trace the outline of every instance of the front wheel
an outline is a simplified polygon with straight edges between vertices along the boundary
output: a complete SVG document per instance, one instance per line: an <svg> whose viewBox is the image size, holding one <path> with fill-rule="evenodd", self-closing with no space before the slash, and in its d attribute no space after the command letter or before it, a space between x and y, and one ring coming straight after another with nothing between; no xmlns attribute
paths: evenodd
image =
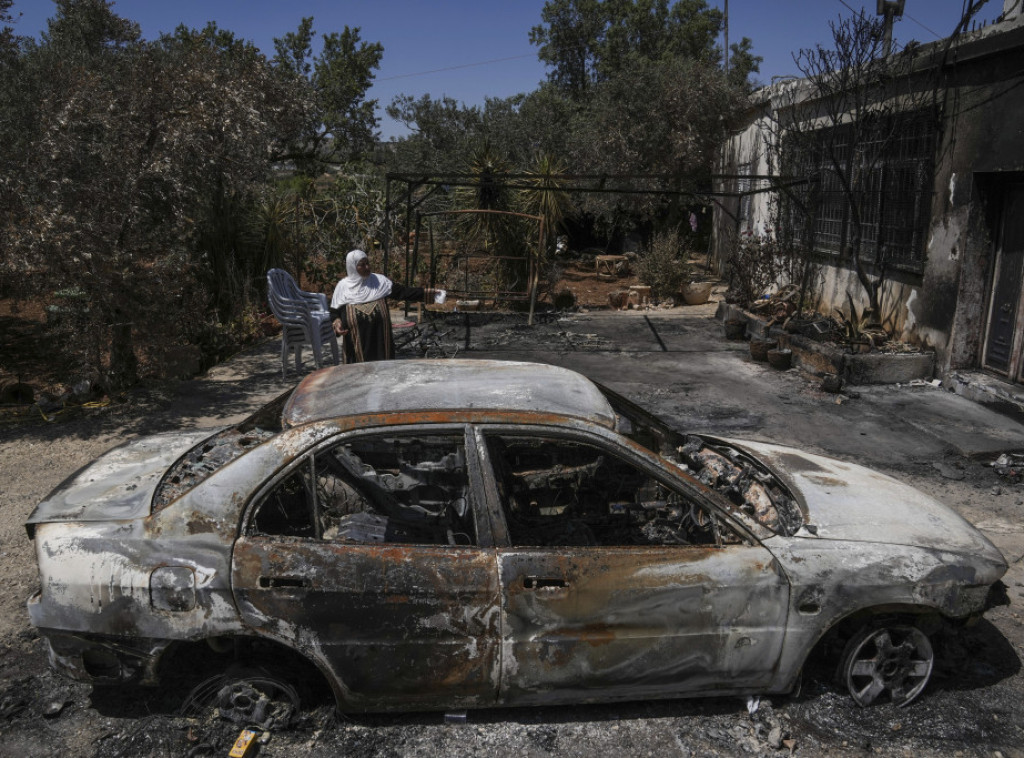
<svg viewBox="0 0 1024 758"><path fill-rule="evenodd" d="M909 704L923 691L929 680L934 664L933 648L926 634L914 625L878 625L865 627L846 644L837 675L859 706L871 705L887 694L895 705L901 707Z"/></svg>

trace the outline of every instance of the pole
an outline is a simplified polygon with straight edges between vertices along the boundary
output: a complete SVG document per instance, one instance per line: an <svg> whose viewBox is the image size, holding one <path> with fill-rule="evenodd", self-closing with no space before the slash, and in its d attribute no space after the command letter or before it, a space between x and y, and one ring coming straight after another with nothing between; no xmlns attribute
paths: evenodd
<svg viewBox="0 0 1024 758"><path fill-rule="evenodd" d="M728 0L724 0L724 71L727 77L729 73L729 19Z"/></svg>

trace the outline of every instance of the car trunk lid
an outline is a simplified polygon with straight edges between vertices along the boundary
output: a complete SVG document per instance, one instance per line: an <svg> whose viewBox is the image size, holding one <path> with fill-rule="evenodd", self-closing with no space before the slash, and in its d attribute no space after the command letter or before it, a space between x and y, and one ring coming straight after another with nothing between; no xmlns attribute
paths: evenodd
<svg viewBox="0 0 1024 758"><path fill-rule="evenodd" d="M26 522L31 535L32 525L62 521L98 521L134 519L148 514L154 492L166 470L183 454L211 434L211 429L196 432L155 435L128 442L113 448L91 463L71 475L38 504Z"/></svg>

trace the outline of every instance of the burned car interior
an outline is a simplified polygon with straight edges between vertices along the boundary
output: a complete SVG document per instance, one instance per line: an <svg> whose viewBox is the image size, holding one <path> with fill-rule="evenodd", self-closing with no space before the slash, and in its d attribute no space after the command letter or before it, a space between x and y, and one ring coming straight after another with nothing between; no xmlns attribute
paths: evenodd
<svg viewBox="0 0 1024 758"><path fill-rule="evenodd" d="M677 463L681 469L724 496L730 503L765 527L778 534L789 536L795 534L805 523L805 514L782 482L755 459L729 446L716 445L697 435L682 435L672 430L642 409L611 390L602 388L616 412L619 431L642 446Z"/></svg>
<svg viewBox="0 0 1024 758"><path fill-rule="evenodd" d="M253 536L312 538L338 542L456 545L477 545L475 517L470 501L465 450L461 435L364 436L319 450L270 491L256 509L247 532ZM743 539L720 519L626 460L588 443L557 437L495 435L487 437L491 462L512 546L717 546L743 543Z"/></svg>
<svg viewBox="0 0 1024 758"><path fill-rule="evenodd" d="M464 446L461 435L421 435L413 436L374 436L350 440L316 452L268 494L255 513L249 531L251 535L304 537L344 542L461 545L477 544L474 517L471 507Z"/></svg>
<svg viewBox="0 0 1024 758"><path fill-rule="evenodd" d="M489 438L490 457L495 463L496 477L512 544L516 546L615 546L652 545L715 545L740 543L740 538L694 502L690 502L631 463L590 444L554 437L498 435Z"/></svg>

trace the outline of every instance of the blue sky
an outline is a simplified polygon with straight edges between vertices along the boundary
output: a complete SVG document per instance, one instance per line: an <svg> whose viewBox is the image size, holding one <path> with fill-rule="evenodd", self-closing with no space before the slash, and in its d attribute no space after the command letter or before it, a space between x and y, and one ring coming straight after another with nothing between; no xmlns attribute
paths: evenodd
<svg viewBox="0 0 1024 758"><path fill-rule="evenodd" d="M363 40L381 42L385 51L371 95L379 101L383 137L401 136L403 128L383 115L383 107L398 94L448 96L467 104L481 104L486 96L504 97L533 89L546 75L529 40L529 30L539 22L544 0L290 0L116 0L114 11L139 23L148 39L182 24L200 28L210 20L253 42L268 55L273 55L273 38L295 29L303 16L314 16L317 33L336 31L347 25L360 28ZM751 37L755 53L764 58L759 79L766 84L772 77L796 74L791 52L830 40L828 22L865 5L864 0L730 0L730 41ZM906 16L896 24L895 36L902 42L912 39L925 43L950 34L959 19L964 0L906 0ZM55 9L51 0L15 0L12 12L21 15L14 27L20 35L37 36ZM989 0L979 18L991 22L1002 10L1002 0ZM712 0L711 5L722 7L722 0ZM874 1L865 4L874 13Z"/></svg>

